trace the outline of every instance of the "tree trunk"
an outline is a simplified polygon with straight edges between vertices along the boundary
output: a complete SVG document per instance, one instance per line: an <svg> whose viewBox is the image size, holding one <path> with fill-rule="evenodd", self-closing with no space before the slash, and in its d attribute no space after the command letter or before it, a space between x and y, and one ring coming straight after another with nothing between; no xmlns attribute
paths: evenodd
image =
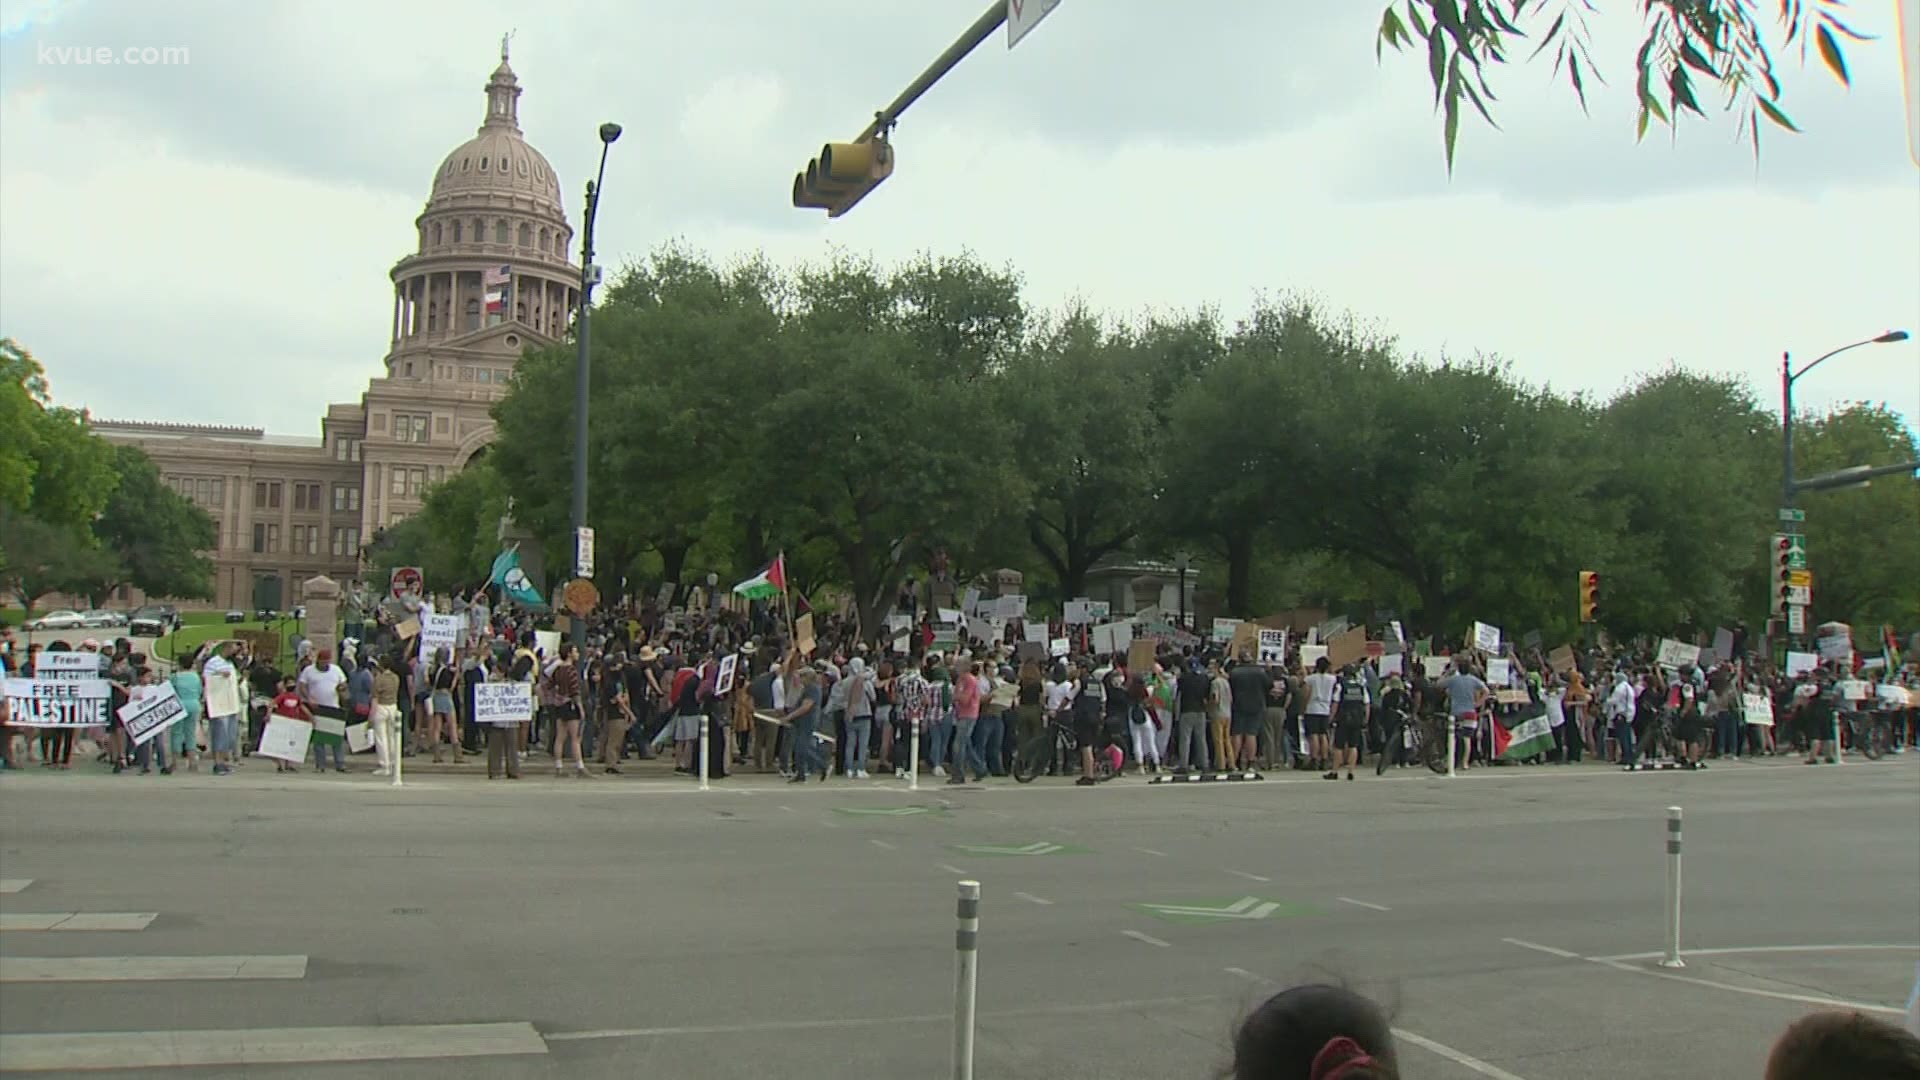
<svg viewBox="0 0 1920 1080"><path fill-rule="evenodd" d="M1256 616L1251 609L1251 566L1253 554L1253 538L1250 532L1240 531L1226 537L1228 572L1226 602L1229 610L1238 618L1251 618Z"/></svg>
<svg viewBox="0 0 1920 1080"><path fill-rule="evenodd" d="M758 512L748 515L744 524L744 546L748 565L743 569L750 574L771 561L767 549L767 540L762 516Z"/></svg>
<svg viewBox="0 0 1920 1080"><path fill-rule="evenodd" d="M692 543L682 540L658 544L657 548L662 558L664 581L679 586L684 570L684 564Z"/></svg>

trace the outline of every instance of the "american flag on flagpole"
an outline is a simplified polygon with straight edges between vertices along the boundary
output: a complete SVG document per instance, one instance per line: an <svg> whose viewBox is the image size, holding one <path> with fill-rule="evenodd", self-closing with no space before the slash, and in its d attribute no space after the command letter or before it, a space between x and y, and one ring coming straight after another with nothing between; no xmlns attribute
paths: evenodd
<svg viewBox="0 0 1920 1080"><path fill-rule="evenodd" d="M503 314L506 308L507 294L510 288L511 278L511 267L507 263L496 267L490 267L484 270L482 282L485 295L486 310L488 314Z"/></svg>

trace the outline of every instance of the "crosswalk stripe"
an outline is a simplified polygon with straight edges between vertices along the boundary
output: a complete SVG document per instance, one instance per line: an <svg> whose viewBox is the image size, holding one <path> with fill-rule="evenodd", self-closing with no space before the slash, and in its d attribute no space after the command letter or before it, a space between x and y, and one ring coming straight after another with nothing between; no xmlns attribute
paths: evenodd
<svg viewBox="0 0 1920 1080"><path fill-rule="evenodd" d="M65 912L40 913L0 912L0 931L134 931L143 930L158 917L157 913L87 913Z"/></svg>
<svg viewBox="0 0 1920 1080"><path fill-rule="evenodd" d="M16 878L0 878L0 894L15 894L21 892L33 883L34 879Z"/></svg>
<svg viewBox="0 0 1920 1080"><path fill-rule="evenodd" d="M0 1034L0 1059L11 1072L130 1068L203 1067L547 1054L548 1045L529 1022L221 1030L81 1032L50 1034Z"/></svg>
<svg viewBox="0 0 1920 1080"><path fill-rule="evenodd" d="M303 955L211 956L0 957L0 983L171 981L301 979L306 973L307 957Z"/></svg>

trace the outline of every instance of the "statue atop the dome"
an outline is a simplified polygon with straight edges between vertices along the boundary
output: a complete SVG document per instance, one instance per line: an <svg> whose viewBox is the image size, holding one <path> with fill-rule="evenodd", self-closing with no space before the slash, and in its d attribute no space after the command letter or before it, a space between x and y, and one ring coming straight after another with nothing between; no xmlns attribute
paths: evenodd
<svg viewBox="0 0 1920 1080"><path fill-rule="evenodd" d="M507 63L509 56L509 50L510 40L513 30L503 34L501 42L500 58L503 63Z"/></svg>

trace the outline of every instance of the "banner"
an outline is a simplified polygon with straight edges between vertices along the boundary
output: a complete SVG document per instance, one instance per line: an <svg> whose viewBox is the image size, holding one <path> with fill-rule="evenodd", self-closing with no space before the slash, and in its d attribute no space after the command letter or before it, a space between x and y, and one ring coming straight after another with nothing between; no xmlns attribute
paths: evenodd
<svg viewBox="0 0 1920 1080"><path fill-rule="evenodd" d="M533 716L532 684L523 682L487 682L474 685L474 722L478 725L493 725L502 726L530 722Z"/></svg>
<svg viewBox="0 0 1920 1080"><path fill-rule="evenodd" d="M186 711L170 683L161 683L144 697L134 700L116 711L133 746L140 746L185 717Z"/></svg>
<svg viewBox="0 0 1920 1080"><path fill-rule="evenodd" d="M1257 662L1264 666L1276 666L1285 664L1287 631L1281 630L1257 628Z"/></svg>
<svg viewBox="0 0 1920 1080"><path fill-rule="evenodd" d="M1764 726L1774 726L1772 703L1767 694L1742 694L1744 722L1749 725Z"/></svg>
<svg viewBox="0 0 1920 1080"><path fill-rule="evenodd" d="M109 725L110 685L105 679L29 679L7 678L5 682L5 694L11 710L10 724L25 727L76 728Z"/></svg>

